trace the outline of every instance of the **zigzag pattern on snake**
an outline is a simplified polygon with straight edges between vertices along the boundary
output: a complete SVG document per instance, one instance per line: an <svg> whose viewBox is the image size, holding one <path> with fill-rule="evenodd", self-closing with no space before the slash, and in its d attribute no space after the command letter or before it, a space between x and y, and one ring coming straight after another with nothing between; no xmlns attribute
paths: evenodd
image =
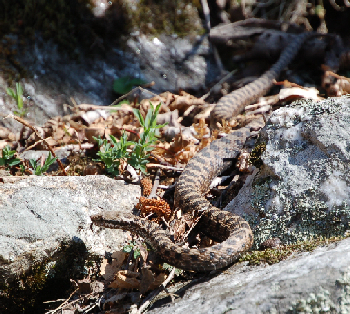
<svg viewBox="0 0 350 314"><path fill-rule="evenodd" d="M189 162L176 184L175 197L175 205L182 208L185 213L191 211L198 212L202 210L203 214L199 222L202 231L220 243L209 247L199 249L191 248L184 248L180 245L173 242L169 232L160 228L158 224L136 216L122 216L117 212L105 212L91 217L94 224L109 228L114 228L127 230L140 234L152 247L157 250L163 260L170 264L182 269L198 271L208 271L222 268L231 264L239 257L241 253L249 249L253 243L253 236L249 224L242 218L229 212L220 210L213 206L202 195L207 191L212 180L230 165L222 159L232 159L236 158L250 133L248 128L242 128L225 137L214 141L210 145L199 152ZM314 33L305 33L300 35L284 50L275 64L257 80L221 98L211 115L211 125L223 119L227 120L241 112L246 105L250 104L263 95L272 87L273 81L295 56L303 43L303 42Z"/></svg>

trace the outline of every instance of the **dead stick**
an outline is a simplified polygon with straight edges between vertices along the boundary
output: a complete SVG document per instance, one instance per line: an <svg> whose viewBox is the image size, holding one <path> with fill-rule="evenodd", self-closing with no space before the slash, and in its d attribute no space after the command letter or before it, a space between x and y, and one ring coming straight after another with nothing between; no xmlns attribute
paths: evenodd
<svg viewBox="0 0 350 314"><path fill-rule="evenodd" d="M159 185L160 177L160 170L158 167L156 174L153 184L152 190L150 194L147 198L149 199L156 198L156 192Z"/></svg>
<svg viewBox="0 0 350 314"><path fill-rule="evenodd" d="M180 172L184 170L183 168L171 166L164 165L151 163L146 164L147 168L159 168L165 170L167 170L180 171Z"/></svg>

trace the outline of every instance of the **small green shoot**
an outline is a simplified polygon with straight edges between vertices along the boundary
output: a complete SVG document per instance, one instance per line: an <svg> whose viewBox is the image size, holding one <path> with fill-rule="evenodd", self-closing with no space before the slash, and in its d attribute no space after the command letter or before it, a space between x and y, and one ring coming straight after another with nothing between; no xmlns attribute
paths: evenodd
<svg viewBox="0 0 350 314"><path fill-rule="evenodd" d="M133 258L136 260L140 255L141 257L140 249L133 243L126 245L123 247L123 252L127 253L131 253L133 250Z"/></svg>
<svg viewBox="0 0 350 314"><path fill-rule="evenodd" d="M130 100L126 99L121 100L117 105L114 106L121 106L123 104L130 105Z"/></svg>
<svg viewBox="0 0 350 314"><path fill-rule="evenodd" d="M14 114L20 117L24 117L26 113L26 111L23 107L23 89L20 83L17 82L16 85L16 92L11 88L7 88L7 94L13 98L16 101L18 110L14 111Z"/></svg>
<svg viewBox="0 0 350 314"><path fill-rule="evenodd" d="M164 270L168 270L170 273L174 267L175 266L172 266L167 263L163 263L162 266L162 267ZM182 275L184 271L181 269L175 268L175 275L178 276Z"/></svg>
<svg viewBox="0 0 350 314"><path fill-rule="evenodd" d="M8 170L8 168L16 165L20 163L21 162L20 159L16 158L15 155L16 151L12 151L8 145L4 147L2 151L2 156L0 159L0 166L5 166Z"/></svg>
<svg viewBox="0 0 350 314"><path fill-rule="evenodd" d="M23 175L25 172L25 166L22 164L19 165L20 169L20 171Z"/></svg>
<svg viewBox="0 0 350 314"><path fill-rule="evenodd" d="M39 176L40 175L47 171L50 166L51 165L55 162L57 158L55 157L53 158L51 154L51 152L49 152L49 154L45 161L43 166L39 165L37 161L34 159L30 159L29 162L34 171L34 174Z"/></svg>
<svg viewBox="0 0 350 314"><path fill-rule="evenodd" d="M141 134L138 142L131 141L127 141L127 136L125 131L118 142L115 137L111 136L111 144L105 138L104 140L94 137L100 147L100 151L96 154L100 157L95 161L101 161L105 163L107 172L113 175L118 175L120 162L121 160L125 160L138 171L139 169L142 173L146 173L146 166L148 162L149 152L153 150L153 148L156 143L160 128L164 127L167 124L157 125L156 120L161 104L159 104L156 108L150 103L150 107L145 118L145 120L138 109L134 109L135 116L139 121L144 130ZM133 146L132 151L128 153L127 149L129 146Z"/></svg>
<svg viewBox="0 0 350 314"><path fill-rule="evenodd" d="M152 151L159 135L159 129L165 126L167 124L157 125L156 122L156 118L159 112L161 104L160 104L155 108L150 102L150 107L144 120L142 116L139 109L133 109L134 115L139 121L144 130L141 134L138 143L135 143L134 147L129 160L128 161L130 165L144 173L146 172L146 165L148 162L149 152Z"/></svg>

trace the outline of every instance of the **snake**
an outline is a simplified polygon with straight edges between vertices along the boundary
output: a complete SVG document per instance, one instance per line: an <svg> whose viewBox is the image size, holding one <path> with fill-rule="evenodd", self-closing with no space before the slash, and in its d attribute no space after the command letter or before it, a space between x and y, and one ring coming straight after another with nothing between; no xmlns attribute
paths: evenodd
<svg viewBox="0 0 350 314"><path fill-rule="evenodd" d="M234 263L243 253L252 247L254 239L253 234L248 222L241 217L230 212L219 209L212 205L204 196L208 190L212 180L223 171L228 168L239 154L247 139L250 135L250 129L245 126L223 137L213 141L199 152L190 160L176 183L175 192L175 207L180 208L185 212L191 212L195 215L201 215L198 226L202 232L218 243L208 247L198 248L187 248L180 244L173 241L173 237L170 231L162 229L158 223L130 214L122 214L117 211L104 211L91 217L92 223L106 228L121 229L136 233L143 237L147 243L157 251L163 261L178 268L199 272L204 272L221 269ZM294 39L283 51L275 64L260 77L254 81L228 94L221 98L211 113L210 120L211 125L230 119L243 111L245 107L267 93L272 86L282 70L290 63L297 54L304 41L315 33L307 32L297 35Z"/></svg>

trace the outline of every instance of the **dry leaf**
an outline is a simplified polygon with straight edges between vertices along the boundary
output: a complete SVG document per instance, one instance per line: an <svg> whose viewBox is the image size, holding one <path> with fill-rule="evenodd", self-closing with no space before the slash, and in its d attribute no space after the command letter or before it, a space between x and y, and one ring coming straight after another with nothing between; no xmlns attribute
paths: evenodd
<svg viewBox="0 0 350 314"><path fill-rule="evenodd" d="M145 245L141 243L137 246L137 247L141 256L142 261L146 262L148 258L149 252L148 247Z"/></svg>
<svg viewBox="0 0 350 314"><path fill-rule="evenodd" d="M157 288L165 281L168 276L167 274L162 272L163 273L158 274L155 278L152 284L150 285L149 290L153 290Z"/></svg>
<svg viewBox="0 0 350 314"><path fill-rule="evenodd" d="M133 272L128 270L119 270L115 276L115 278L108 287L111 288L135 289L139 289L140 285L140 279L136 279L141 275L137 272Z"/></svg>
<svg viewBox="0 0 350 314"><path fill-rule="evenodd" d="M122 251L117 251L112 254L112 258L113 258L111 263L108 263L106 259L103 259L103 261L101 264L101 269L100 271L102 276L108 281L113 279L116 272L120 270L128 254Z"/></svg>
<svg viewBox="0 0 350 314"><path fill-rule="evenodd" d="M149 270L150 269L144 267L141 271L141 274L140 291L142 294L146 293L150 288L150 287L153 283L155 281L153 272Z"/></svg>
<svg viewBox="0 0 350 314"><path fill-rule="evenodd" d="M333 97L339 97L343 95L346 95L350 93L350 79L346 77L337 75L337 74L331 71L325 71L324 75L322 79L322 87L327 90L327 95Z"/></svg>
<svg viewBox="0 0 350 314"><path fill-rule="evenodd" d="M89 128L85 128L85 136L88 140L89 142L94 143L95 143L95 140L92 138L94 137L99 138L104 138L105 132L105 128L103 127L87 127Z"/></svg>
<svg viewBox="0 0 350 314"><path fill-rule="evenodd" d="M308 88L294 87L290 87L292 88L285 88L281 89L279 95L279 99L282 101L300 99L298 98L303 98L316 100L320 100L319 95L318 97L319 92L316 88L312 87Z"/></svg>
<svg viewBox="0 0 350 314"><path fill-rule="evenodd" d="M243 149L238 159L238 167L240 172L245 172L250 173L252 170L252 164L250 161L250 152L244 149Z"/></svg>
<svg viewBox="0 0 350 314"><path fill-rule="evenodd" d="M78 286L79 288L78 293L85 294L91 293L92 289L91 287L91 283L90 279L84 279L82 280L78 280Z"/></svg>

